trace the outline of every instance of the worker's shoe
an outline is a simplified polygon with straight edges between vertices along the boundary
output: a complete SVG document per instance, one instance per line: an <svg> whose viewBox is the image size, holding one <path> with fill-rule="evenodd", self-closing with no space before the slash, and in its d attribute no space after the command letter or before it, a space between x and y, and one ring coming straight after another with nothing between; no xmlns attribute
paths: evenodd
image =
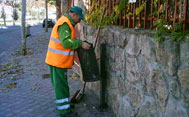
<svg viewBox="0 0 189 117"><path fill-rule="evenodd" d="M60 117L78 117L78 113L76 112L72 112L68 113L64 115L60 115Z"/></svg>

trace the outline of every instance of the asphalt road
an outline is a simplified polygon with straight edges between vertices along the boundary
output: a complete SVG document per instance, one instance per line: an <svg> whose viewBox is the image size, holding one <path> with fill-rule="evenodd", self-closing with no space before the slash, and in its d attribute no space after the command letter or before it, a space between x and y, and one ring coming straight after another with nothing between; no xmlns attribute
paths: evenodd
<svg viewBox="0 0 189 117"><path fill-rule="evenodd" d="M0 30L0 54L7 50L8 49L15 48L15 49L19 47L21 44L21 27L19 26L12 26L2 27L1 25ZM43 32L46 29L42 28L42 24L37 24L39 25L35 25L31 26L30 31L31 36L36 34L37 33Z"/></svg>

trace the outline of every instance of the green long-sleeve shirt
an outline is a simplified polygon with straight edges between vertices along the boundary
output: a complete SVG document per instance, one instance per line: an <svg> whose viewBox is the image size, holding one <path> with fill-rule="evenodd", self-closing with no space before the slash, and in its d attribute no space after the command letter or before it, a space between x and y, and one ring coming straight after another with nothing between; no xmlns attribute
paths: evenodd
<svg viewBox="0 0 189 117"><path fill-rule="evenodd" d="M80 40L72 40L71 37L71 31L68 25L68 24L65 23L59 27L58 30L59 35L61 43L62 44L64 48L76 49L82 46L82 41ZM67 16L69 20L70 20L72 25L74 26L76 25L75 23L68 14L65 14L66 18ZM54 66L49 65L50 69L55 68ZM58 76L58 73L54 73L57 74Z"/></svg>
<svg viewBox="0 0 189 117"><path fill-rule="evenodd" d="M82 46L82 41L80 40L72 40L71 37L71 31L67 23L65 23L59 27L58 30L59 35L61 43L62 44L64 48L76 49ZM66 17L70 20L72 25L73 25L73 28L76 24L75 23L68 14L65 14Z"/></svg>

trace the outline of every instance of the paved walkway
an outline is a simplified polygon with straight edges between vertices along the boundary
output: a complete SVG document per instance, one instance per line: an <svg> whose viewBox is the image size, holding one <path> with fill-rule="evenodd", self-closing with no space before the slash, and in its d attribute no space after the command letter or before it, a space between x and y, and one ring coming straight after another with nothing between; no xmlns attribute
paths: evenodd
<svg viewBox="0 0 189 117"><path fill-rule="evenodd" d="M28 54L26 56L22 56L18 50L8 50L0 54L0 117L58 117L55 104L55 99L54 94L51 83L50 78L43 78L42 75L49 73L48 66L44 62L49 39L50 33L39 33L35 35L28 38L27 39ZM99 101L97 96L93 94L94 93L86 88L85 94L86 94L82 101L75 105L74 111L78 112L81 117L112 117L111 111L109 110L100 113L97 109L99 105ZM83 86L79 79L75 79L73 71L69 69L69 80L70 90L71 96L77 90Z"/></svg>

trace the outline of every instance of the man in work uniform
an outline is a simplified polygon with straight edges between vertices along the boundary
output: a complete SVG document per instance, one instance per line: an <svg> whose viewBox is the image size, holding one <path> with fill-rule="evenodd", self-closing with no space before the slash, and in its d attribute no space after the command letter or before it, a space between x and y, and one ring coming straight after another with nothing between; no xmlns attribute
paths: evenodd
<svg viewBox="0 0 189 117"><path fill-rule="evenodd" d="M74 60L74 50L81 47L85 49L90 49L90 45L87 43L80 40L75 40L74 26L82 20L85 20L83 13L83 11L80 7L76 6L75 6L70 9L70 10L68 14L66 14L59 19L53 28L51 33L51 37L49 42L48 49L46 57L46 62L49 66L50 70L50 74L53 87L55 91L56 101L56 105L59 113L61 117L73 116L74 117L78 114L77 113L71 112L69 100L69 88L67 78L67 69L72 68L72 67Z"/></svg>

